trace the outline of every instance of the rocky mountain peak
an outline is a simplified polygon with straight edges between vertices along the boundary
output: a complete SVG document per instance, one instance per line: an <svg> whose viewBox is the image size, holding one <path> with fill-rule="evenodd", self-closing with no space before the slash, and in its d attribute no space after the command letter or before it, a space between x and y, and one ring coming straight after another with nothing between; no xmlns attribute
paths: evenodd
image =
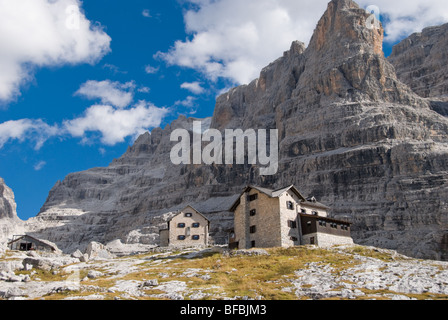
<svg viewBox="0 0 448 320"><path fill-rule="evenodd" d="M448 177L447 170L447 146L448 120L430 109L430 101L418 95L398 79L394 68L381 51L383 27L369 25L370 14L350 0L335 0L330 2L307 48L296 40L283 55L261 70L259 78L246 85L234 88L217 98L213 117L202 121L203 126L219 129L277 129L279 138L279 171L273 176L260 176L256 165L207 165L203 164L175 165L170 160L170 151L174 145L169 134L176 128L190 128L194 118L180 117L167 126L142 135L126 153L109 166L71 174L54 186L34 223L34 230L66 250L93 240L105 243L118 238L127 243L157 244L159 228L165 226L167 214L190 204L210 218L211 237L218 243L226 242L228 229L233 225L232 214L227 211L235 198L247 184L278 188L293 184L306 195L313 195L331 208L331 217L348 219L353 222L352 234L356 243L375 245L399 250L413 256L448 259L448 235L446 231Z"/></svg>
<svg viewBox="0 0 448 320"><path fill-rule="evenodd" d="M354 2L350 0L334 0L329 3L326 11L319 21L309 45L310 50L316 53L323 51L327 54L341 54L347 57L361 50L371 50L376 54L383 55L382 46L384 30L380 23L375 26L369 18L371 14L362 9Z"/></svg>
<svg viewBox="0 0 448 320"><path fill-rule="evenodd" d="M421 106L425 104L406 86L399 81L391 64L385 59L382 46L384 31L380 22L374 20L374 15L361 8L354 2L350 0L334 0L329 3L326 11L318 23L305 53L306 61L303 74L298 86L303 99L308 103L322 103L322 98L329 97L333 103L335 99L355 102L360 101L382 101Z"/></svg>
<svg viewBox="0 0 448 320"><path fill-rule="evenodd" d="M13 191L7 186L2 178L0 178L0 219L4 218L17 219L16 206L17 208L16 204Z"/></svg>

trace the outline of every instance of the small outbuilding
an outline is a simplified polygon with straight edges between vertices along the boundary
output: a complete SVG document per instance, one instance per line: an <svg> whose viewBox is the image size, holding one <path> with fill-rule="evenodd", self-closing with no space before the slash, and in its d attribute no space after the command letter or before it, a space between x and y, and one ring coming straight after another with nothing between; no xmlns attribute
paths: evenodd
<svg viewBox="0 0 448 320"><path fill-rule="evenodd" d="M182 247L207 246L209 242L209 228L210 222L203 214L189 205L179 212L168 221L168 228L159 230L160 240L160 246L164 247L168 246L177 247Z"/></svg>
<svg viewBox="0 0 448 320"><path fill-rule="evenodd" d="M14 235L11 241L9 241L7 245L10 250L25 251L39 251L58 252L59 250L56 245L48 241L40 239L27 235Z"/></svg>

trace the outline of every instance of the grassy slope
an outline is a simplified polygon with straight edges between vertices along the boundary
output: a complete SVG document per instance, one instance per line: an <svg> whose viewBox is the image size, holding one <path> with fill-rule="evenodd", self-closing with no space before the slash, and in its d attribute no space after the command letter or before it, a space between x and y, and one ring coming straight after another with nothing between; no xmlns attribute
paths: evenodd
<svg viewBox="0 0 448 320"><path fill-rule="evenodd" d="M133 267L126 272L110 271L111 262L88 263L80 272L80 279L84 278L89 270L96 270L103 273L101 277L82 281L80 291L67 291L45 295L45 299L63 299L69 297L83 297L99 293L104 299L124 298L141 299L170 299L163 287L177 281L185 287L180 293L186 299L209 299L240 298L278 300L309 299L307 295L297 296L292 282L298 277L295 271L308 268L311 263L331 266L331 273L336 276L351 268L355 267L361 263L356 257L367 257L385 262L412 261L416 260L394 254L390 251L358 246L339 249L325 249L305 246L303 247L265 249L270 255L234 256L206 250L194 255L189 252L171 252L163 254L155 253L115 259L113 263L134 262ZM123 295L123 291L113 287L119 282L142 284L145 280L157 280L158 286L139 287L137 295ZM364 293L357 299L383 299L389 294L398 294L387 289L377 290L368 290L364 288L357 288ZM71 275L62 269L56 276L51 272L38 271L32 278L39 277L41 281L61 281ZM428 293L418 294L401 294L411 298L424 299L448 299L448 296ZM438 268L446 270L446 265ZM30 274L29 270L20 273ZM307 288L306 284L301 288Z"/></svg>

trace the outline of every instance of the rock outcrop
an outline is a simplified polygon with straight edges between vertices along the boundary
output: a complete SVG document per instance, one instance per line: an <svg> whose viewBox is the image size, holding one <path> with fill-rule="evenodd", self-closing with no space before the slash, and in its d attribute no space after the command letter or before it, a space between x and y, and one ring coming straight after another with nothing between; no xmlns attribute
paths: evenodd
<svg viewBox="0 0 448 320"><path fill-rule="evenodd" d="M391 55L388 59L395 67L398 77L401 81L411 87L414 92L421 96L429 99L433 110L443 115L448 116L448 55L447 51L448 43L448 24L443 24L445 25L426 28L419 33L415 33L402 41L394 47Z"/></svg>
<svg viewBox="0 0 448 320"><path fill-rule="evenodd" d="M16 210L17 206L15 200L13 191L7 186L2 178L0 178L0 219L5 219L3 218L11 219L15 219L17 218L17 214Z"/></svg>
<svg viewBox="0 0 448 320"><path fill-rule="evenodd" d="M203 121L204 126L222 130L230 128L253 129L279 129L279 169L276 175L260 176L256 165L172 165L168 154L175 143L170 141L170 133L177 128L191 128L194 119L182 117L163 129L158 128L141 136L121 158L115 160L106 168L98 168L71 174L54 186L38 216L29 222L29 228L57 243L60 248L68 248L93 241L106 242L117 239L127 242L158 243L158 227L164 225L170 212L189 204L206 214L211 221L211 234L217 243L225 241L227 228L232 226L232 216L227 210L244 186L252 184L273 188L294 184L306 195L313 195L332 208L331 216L349 219L353 222L352 234L356 243L388 248L416 257L439 259L448 259L448 217L447 212L448 176L448 119L432 110L432 100L417 94L397 77L394 66L384 57L381 49L383 30L366 25L370 15L351 0L332 0L319 22L308 47L294 41L289 51L261 71L260 77L249 84L235 88L217 98L213 117Z"/></svg>
<svg viewBox="0 0 448 320"><path fill-rule="evenodd" d="M421 96L426 98L437 97L435 98L443 97L448 100L448 54L446 49L448 46L448 24L425 28L419 33L415 33L394 46L392 53L388 59L394 65L397 74L400 80L410 86L412 90Z"/></svg>
<svg viewBox="0 0 448 320"><path fill-rule="evenodd" d="M5 244L9 238L15 233L19 234L23 233L23 222L18 218L16 210L17 206L15 200L13 191L7 186L2 178L0 178L0 246Z"/></svg>

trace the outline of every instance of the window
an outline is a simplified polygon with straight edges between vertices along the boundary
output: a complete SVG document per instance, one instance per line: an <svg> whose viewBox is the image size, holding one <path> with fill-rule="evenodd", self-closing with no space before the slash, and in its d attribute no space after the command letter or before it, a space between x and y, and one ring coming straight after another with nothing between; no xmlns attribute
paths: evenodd
<svg viewBox="0 0 448 320"><path fill-rule="evenodd" d="M256 214L256 209L252 209L251 211L250 209L250 216L255 216Z"/></svg>
<svg viewBox="0 0 448 320"><path fill-rule="evenodd" d="M186 237L184 235L180 235L176 238L179 240L185 240Z"/></svg>
<svg viewBox="0 0 448 320"><path fill-rule="evenodd" d="M298 238L296 237L291 236L290 239L292 241L298 241Z"/></svg>
<svg viewBox="0 0 448 320"><path fill-rule="evenodd" d="M319 220L319 226L321 226L325 227L326 225L326 221L322 220Z"/></svg>
<svg viewBox="0 0 448 320"><path fill-rule="evenodd" d="M315 244L315 237L310 237L310 244L313 245Z"/></svg>
<svg viewBox="0 0 448 320"><path fill-rule="evenodd" d="M258 198L258 194L252 194L254 195L249 195L248 198L249 201L253 201L257 199Z"/></svg>
<svg viewBox="0 0 448 320"><path fill-rule="evenodd" d="M199 240L200 238L200 236L198 235L193 235L192 238L192 240Z"/></svg>
<svg viewBox="0 0 448 320"><path fill-rule="evenodd" d="M307 221L307 223L306 223L308 227L311 227L311 221Z"/></svg>
<svg viewBox="0 0 448 320"><path fill-rule="evenodd" d="M185 228L185 223L178 223L177 226L179 228Z"/></svg>
<svg viewBox="0 0 448 320"><path fill-rule="evenodd" d="M192 213L185 213L184 216L187 217L192 217Z"/></svg>
<svg viewBox="0 0 448 320"><path fill-rule="evenodd" d="M288 220L288 227L293 228L297 228L297 224L296 221L290 220Z"/></svg>
<svg viewBox="0 0 448 320"><path fill-rule="evenodd" d="M200 223L193 223L192 226L194 228L199 228L200 227Z"/></svg>
<svg viewBox="0 0 448 320"><path fill-rule="evenodd" d="M286 203L287 209L293 210L294 209L294 205L292 201L287 201Z"/></svg>
<svg viewBox="0 0 448 320"><path fill-rule="evenodd" d="M250 233L255 233L256 231L256 226L254 225L255 226L250 226L250 231L249 229Z"/></svg>
<svg viewBox="0 0 448 320"><path fill-rule="evenodd" d="M251 241L251 248L254 248L255 246L255 241Z"/></svg>
<svg viewBox="0 0 448 320"><path fill-rule="evenodd" d="M307 213L305 209L301 209L301 213Z"/></svg>
<svg viewBox="0 0 448 320"><path fill-rule="evenodd" d="M318 212L316 211L312 211L312 215L318 215Z"/></svg>

